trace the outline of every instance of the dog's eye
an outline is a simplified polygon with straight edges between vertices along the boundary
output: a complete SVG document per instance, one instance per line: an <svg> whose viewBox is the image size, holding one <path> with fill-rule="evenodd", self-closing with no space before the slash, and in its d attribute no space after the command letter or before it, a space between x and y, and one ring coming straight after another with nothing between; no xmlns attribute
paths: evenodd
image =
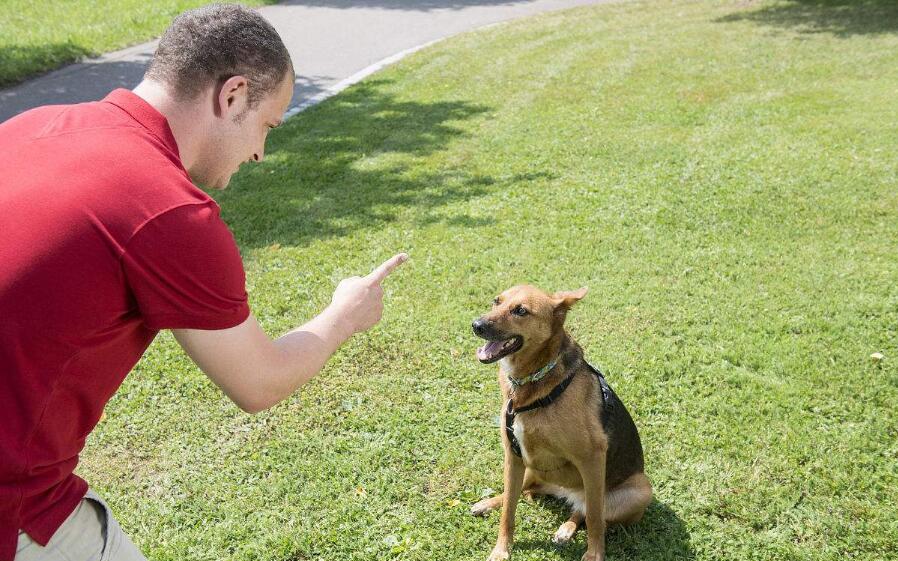
<svg viewBox="0 0 898 561"><path fill-rule="evenodd" d="M523 306L519 305L512 310L512 314L519 316L525 316L528 312Z"/></svg>
<svg viewBox="0 0 898 561"><path fill-rule="evenodd" d="M495 298L494 298L492 302L494 306L499 304L499 298L497 297Z"/></svg>

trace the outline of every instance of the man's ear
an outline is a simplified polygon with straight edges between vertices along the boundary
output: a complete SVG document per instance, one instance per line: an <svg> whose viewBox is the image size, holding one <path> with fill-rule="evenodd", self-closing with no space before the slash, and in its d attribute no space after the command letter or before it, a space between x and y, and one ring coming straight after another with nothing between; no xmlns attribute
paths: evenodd
<svg viewBox="0 0 898 561"><path fill-rule="evenodd" d="M588 291L588 287L583 287L574 291L563 291L557 292L552 296L556 309L562 309L566 310L569 309L586 295Z"/></svg>
<svg viewBox="0 0 898 561"><path fill-rule="evenodd" d="M237 75L229 78L222 84L218 90L215 102L215 108L216 116L224 118L233 118L243 113L248 105L248 82L246 77L241 75Z"/></svg>

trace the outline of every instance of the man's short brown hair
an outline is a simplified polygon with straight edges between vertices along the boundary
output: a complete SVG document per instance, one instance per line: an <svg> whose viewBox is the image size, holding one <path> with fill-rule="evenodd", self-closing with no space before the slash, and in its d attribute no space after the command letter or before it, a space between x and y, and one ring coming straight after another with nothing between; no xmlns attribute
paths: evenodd
<svg viewBox="0 0 898 561"><path fill-rule="evenodd" d="M169 85L179 99L193 99L207 87L219 84L233 76L242 75L248 79L248 104L251 109L280 85L287 74L294 74L289 53L275 29L256 11L234 4L213 4L185 12L175 18L162 37L144 77Z"/></svg>

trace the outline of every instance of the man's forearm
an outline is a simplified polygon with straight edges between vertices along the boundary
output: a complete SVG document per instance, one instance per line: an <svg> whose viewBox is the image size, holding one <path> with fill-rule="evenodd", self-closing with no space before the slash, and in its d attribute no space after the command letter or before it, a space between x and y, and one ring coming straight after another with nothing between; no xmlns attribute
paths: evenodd
<svg viewBox="0 0 898 561"><path fill-rule="evenodd" d="M267 408L285 399L319 372L338 348L352 336L353 332L352 328L341 314L332 307L328 307L317 316L305 324L276 339L274 343L279 353L279 364L275 365L272 374L270 404Z"/></svg>
<svg viewBox="0 0 898 561"><path fill-rule="evenodd" d="M201 369L243 410L253 413L268 409L289 396L299 387L317 374L337 348L352 335L353 329L345 319L346 315L330 306L320 314L302 326L274 340L265 333L252 315L242 324L230 329L215 331L193 330L173 330L175 337Z"/></svg>
<svg viewBox="0 0 898 561"><path fill-rule="evenodd" d="M388 274L408 258L406 254L397 254L364 277L350 277L340 282L328 307L309 322L274 340L264 332L252 314L241 324L232 328L218 330L173 329L176 339L199 366L238 406L248 412L258 412L269 408L288 397L298 388L318 373L337 349L355 333L365 331L380 321L383 310L383 291L380 284Z"/></svg>

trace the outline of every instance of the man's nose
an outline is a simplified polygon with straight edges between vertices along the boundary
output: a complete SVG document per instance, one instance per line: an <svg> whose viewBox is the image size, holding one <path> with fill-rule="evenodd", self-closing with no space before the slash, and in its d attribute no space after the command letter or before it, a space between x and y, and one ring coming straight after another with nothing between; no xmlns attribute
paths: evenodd
<svg viewBox="0 0 898 561"><path fill-rule="evenodd" d="M486 332L491 322L483 318L479 318L474 320L472 324L472 328L475 334L479 336L483 336Z"/></svg>

